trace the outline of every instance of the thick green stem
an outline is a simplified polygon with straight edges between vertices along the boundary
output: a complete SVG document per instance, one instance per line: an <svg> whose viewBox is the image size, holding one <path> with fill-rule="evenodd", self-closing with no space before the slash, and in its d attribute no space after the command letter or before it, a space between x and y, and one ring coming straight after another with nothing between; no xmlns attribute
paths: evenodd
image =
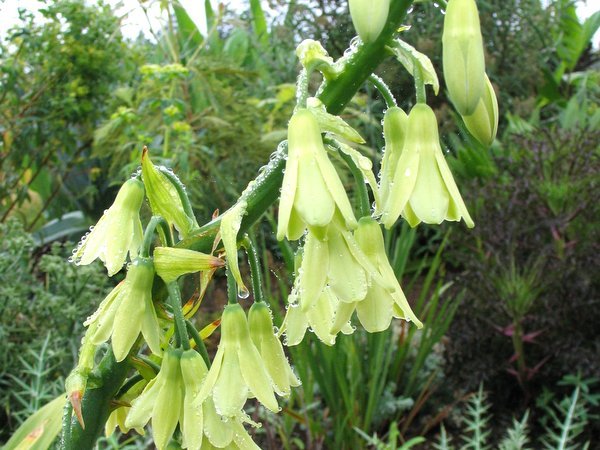
<svg viewBox="0 0 600 450"><path fill-rule="evenodd" d="M335 79L328 81L318 96L331 114L340 113L362 85L387 55L384 47L402 23L413 0L395 0L391 5L386 26L376 41L362 46L349 57L344 71ZM118 391L124 381L130 366L126 361L117 364L110 350L100 363L96 373L101 384L98 388L87 389L82 402L83 415L86 422L86 428L83 433L75 417L64 422L61 449L91 450L102 431L109 412L110 401ZM240 233L245 233L253 223L261 217L264 213L278 198L285 164L285 151L280 149L274 156L264 172L260 174L246 198L248 206L247 212L241 224ZM220 225L218 218L199 229L193 236L179 243L178 247L210 252Z"/></svg>

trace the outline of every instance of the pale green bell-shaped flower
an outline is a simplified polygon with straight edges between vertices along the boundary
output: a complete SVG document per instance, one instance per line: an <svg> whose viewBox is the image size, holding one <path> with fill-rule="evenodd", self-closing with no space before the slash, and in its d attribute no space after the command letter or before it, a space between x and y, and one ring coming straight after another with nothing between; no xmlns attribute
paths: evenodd
<svg viewBox="0 0 600 450"><path fill-rule="evenodd" d="M223 418L216 411L212 397L208 396L202 404L204 419L204 438L202 442L201 450L214 450L218 449L237 450L260 450L243 426L243 422L249 422L256 427L261 426L253 422L241 411L239 416Z"/></svg>
<svg viewBox="0 0 600 450"><path fill-rule="evenodd" d="M421 328L422 324L413 312L402 290L386 255L383 237L379 224L373 219L369 217L364 217L359 220L358 228L354 231L354 236L359 246L381 276L386 282L385 286L379 283L376 278L368 287L368 291L364 299L353 304L345 303L339 306L331 333L336 334L348 321L355 309L359 320L366 331L373 333L383 331L389 327L392 317L402 318L415 323L417 327Z"/></svg>
<svg viewBox="0 0 600 450"><path fill-rule="evenodd" d="M483 44L477 7L475 0L449 0L447 4L442 40L443 46L443 71L450 98L458 111L462 116L474 114L480 99L484 93L485 83L485 64Z"/></svg>
<svg viewBox="0 0 600 450"><path fill-rule="evenodd" d="M346 193L337 173L327 154L323 144L319 124L312 112L307 109L299 109L291 118L288 127L288 154L282 186L278 217L277 239L281 240L285 237L291 240L297 240L302 236L308 226L320 229L327 227L333 218L334 212L338 209L343 217L347 227L351 229L356 226L356 220Z"/></svg>
<svg viewBox="0 0 600 450"><path fill-rule="evenodd" d="M170 247L155 247L153 254L155 271L164 281L167 284L176 280L182 275L201 271L210 270L224 266L224 261L217 257L199 252L186 249Z"/></svg>
<svg viewBox="0 0 600 450"><path fill-rule="evenodd" d="M142 178L146 189L146 193L152 210L155 214L162 216L171 226L173 224L183 238L187 237L191 232L199 228L188 201L186 192L184 187L176 176L170 171L164 167L158 167L153 164L150 158L148 150L145 147L142 154Z"/></svg>
<svg viewBox="0 0 600 450"><path fill-rule="evenodd" d="M180 361L180 365L185 393L183 401L182 417L180 419L180 427L182 435L182 447L187 449L196 450L200 449L203 443L204 428L203 415L203 406L197 402L201 389L202 383L208 371L205 361L197 351L191 349L183 351Z"/></svg>
<svg viewBox="0 0 600 450"><path fill-rule="evenodd" d="M385 149L381 163L379 188L380 198L380 207L385 204L389 196L390 187L391 187L398 162L404 146L408 122L408 116L400 107L391 107L385 112L383 126L385 141ZM382 212L378 210L378 215Z"/></svg>
<svg viewBox="0 0 600 450"><path fill-rule="evenodd" d="M81 241L73 254L72 259L77 265L88 265L98 257L105 265L110 277L121 269L126 261L127 253L133 260L137 255L142 242L142 228L139 213L144 197L144 184L137 179L130 179L123 184L112 206L105 212L96 225Z"/></svg>
<svg viewBox="0 0 600 450"><path fill-rule="evenodd" d="M152 352L156 354L161 354L160 339L160 330L155 309L152 300L152 288L154 277L154 268L151 258L138 257L128 266L128 272L124 281L115 287L101 303L95 313L84 322L84 326L94 326L95 330L90 339L96 345L106 342L110 337L114 354L117 361L122 361L127 356L141 332Z"/></svg>
<svg viewBox="0 0 600 450"><path fill-rule="evenodd" d="M203 401L211 394L218 414L225 417L238 417L248 397L256 397L266 408L278 413L279 408L267 370L259 352L252 341L245 312L238 303L226 306L222 316L221 325L221 340L211 367L203 385L198 401Z"/></svg>
<svg viewBox="0 0 600 450"><path fill-rule="evenodd" d="M349 7L352 21L357 32L363 42L368 43L375 41L380 34L384 27L388 17L390 5L390 0L349 0Z"/></svg>
<svg viewBox="0 0 600 450"><path fill-rule="evenodd" d="M140 396L132 402L132 406L124 424L128 428L137 428L144 427L151 419L154 442L158 450L165 449L179 422L184 403L185 391L180 362L182 350L169 348L165 351L160 370L157 376L149 382Z"/></svg>
<svg viewBox="0 0 600 450"><path fill-rule="evenodd" d="M464 122L468 130L478 141L487 146L492 144L496 136L499 117L498 104L494 89L487 75L485 75L485 85L484 92L473 114L466 116L462 116Z"/></svg>
<svg viewBox="0 0 600 450"><path fill-rule="evenodd" d="M264 302L255 302L251 308L248 315L248 319L251 337L265 364L265 367L271 379L274 391L281 396L289 396L292 387L296 387L300 385L300 381L293 372L283 350L282 344L274 333L273 323L270 309Z"/></svg>
<svg viewBox="0 0 600 450"><path fill-rule="evenodd" d="M388 198L383 210L382 221L386 228L391 228L401 213L413 228L419 223L438 224L445 220L458 222L462 217L469 228L474 225L454 180L440 146L436 116L429 106L419 103L412 108L408 118L407 133L404 148L398 162Z"/></svg>

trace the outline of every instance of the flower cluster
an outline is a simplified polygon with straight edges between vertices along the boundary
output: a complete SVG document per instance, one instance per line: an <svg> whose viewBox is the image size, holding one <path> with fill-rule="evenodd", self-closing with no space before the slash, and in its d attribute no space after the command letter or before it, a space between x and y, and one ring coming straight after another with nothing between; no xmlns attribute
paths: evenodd
<svg viewBox="0 0 600 450"><path fill-rule="evenodd" d="M407 114L397 106L389 88L375 75L369 79L383 95L388 105L383 122L385 145L378 181L371 160L350 145L366 143L359 133L340 117L329 113L323 101L308 96L309 74L318 69L328 82L341 75L352 55L333 61L318 42L306 41L297 49L304 72L299 78L298 106L289 122L287 137L270 161L285 161L276 232L278 240L300 241L296 258L297 268L281 331L275 331L271 310L263 299L260 262L251 237L242 234L257 217L257 204L266 204L262 190L272 167L266 166L230 209L203 228L198 225L183 183L168 168L154 165L146 148L142 153L141 170L122 186L115 201L74 252L73 261L86 265L99 258L113 277L129 261L124 279L101 302L96 312L88 318L78 364L66 381L66 390L76 417L84 428L83 396L94 384L95 353L105 347L108 361L138 370L119 389L105 427L107 435L116 427L125 432L134 429L142 434L149 423L157 449L163 450L175 443L186 449L258 449L244 426L260 427L243 411L250 398L272 412L280 412L279 397L287 397L300 382L287 359L279 334L285 332L286 346L299 345L309 328L326 345L333 345L339 333L352 334L358 324L371 334L388 329L394 318L423 327L404 293L387 256L383 228L391 228L401 217L411 226L463 220L469 228L475 226L442 153L435 113L426 103L425 84L431 84L436 95L440 85L430 60L410 45L398 42L387 47L415 78L417 102ZM496 135L498 108L493 88L486 75L478 13L474 0L449 0L444 27L444 69L449 94L471 135L488 146ZM366 47L384 46L395 24L386 17L397 8L389 1L350 0L350 11L360 39ZM219 318L198 331L192 321L216 269L227 268L228 303ZM240 244L247 251L254 302L247 313L237 299L250 297L238 261ZM200 272L200 286L188 302L182 301L179 279ZM356 206L351 201L335 164L345 164L355 180ZM220 326L220 342L212 362L203 341ZM151 217L143 233L139 210L150 207Z"/></svg>

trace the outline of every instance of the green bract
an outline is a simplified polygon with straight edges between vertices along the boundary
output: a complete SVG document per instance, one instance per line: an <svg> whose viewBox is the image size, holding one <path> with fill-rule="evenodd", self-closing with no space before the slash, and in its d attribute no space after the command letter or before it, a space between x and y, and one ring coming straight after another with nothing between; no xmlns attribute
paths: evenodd
<svg viewBox="0 0 600 450"><path fill-rule="evenodd" d="M281 241L286 235L289 240L300 239L307 226L324 229L331 221L337 207L341 213L348 228L356 227L356 221L348 198L334 166L328 158L322 141L320 127L314 115L308 109L300 109L291 118L288 128L288 154L282 186L278 220L277 238Z"/></svg>
<svg viewBox="0 0 600 450"><path fill-rule="evenodd" d="M239 304L226 306L222 316L221 327L221 340L212 365L202 387L198 401L202 401L211 395L218 414L227 417L239 417L247 398L254 396L267 408L275 412L280 410L264 363L250 336L246 315Z"/></svg>
<svg viewBox="0 0 600 450"><path fill-rule="evenodd" d="M382 222L388 228L392 227L401 213L413 228L419 223L438 224L445 220L458 222L462 217L469 228L474 225L460 194L441 149L435 113L426 104L416 104L409 115L404 149L398 161L390 191L382 216Z"/></svg>
<svg viewBox="0 0 600 450"><path fill-rule="evenodd" d="M98 258L105 264L109 276L113 275L123 267L128 253L132 259L136 257L142 242L142 228L139 213L144 197L144 184L136 179L130 179L123 184L113 204L104 214L90 233L83 238L73 255L73 259L76 264L86 265Z"/></svg>
<svg viewBox="0 0 600 450"><path fill-rule="evenodd" d="M388 16L390 5L390 0L349 0L349 5L352 21L357 32L363 42L368 43L375 41L385 26Z"/></svg>
<svg viewBox="0 0 600 450"><path fill-rule="evenodd" d="M154 261L154 265L156 272L167 284L178 279L181 276L185 274L214 269L223 266L224 262L220 258L210 255L190 250L170 247L156 247L153 253Z"/></svg>
<svg viewBox="0 0 600 450"><path fill-rule="evenodd" d="M472 115L462 117L465 124L470 133L479 141L483 144L488 146L492 144L496 136L498 125L498 120L499 116L497 99L492 85L486 74L485 79L486 83L483 95L479 102L475 111Z"/></svg>
<svg viewBox="0 0 600 450"><path fill-rule="evenodd" d="M122 361L128 354L141 332L153 353L160 354L160 330L152 299L152 288L154 277L154 269L151 259L138 257L130 266L125 280L115 287L101 303L98 309L83 325L96 327L90 339L96 346L111 338L113 351L117 361Z"/></svg>
<svg viewBox="0 0 600 450"><path fill-rule="evenodd" d="M251 336L254 343L259 351L271 380L274 391L279 395L284 396L288 396L291 391L291 387L295 387L301 384L293 372L286 357L279 339L275 336L272 319L271 312L267 305L263 303L254 303L249 312L248 318Z"/></svg>
<svg viewBox="0 0 600 450"><path fill-rule="evenodd" d="M183 238L187 237L193 230L199 228L196 220L191 211L186 211L185 199L182 198L185 194L183 186L176 178L174 174L168 172L167 168L155 166L150 159L147 149L144 149L142 156L142 176L150 206L154 213L163 217L171 226L173 224Z"/></svg>
<svg viewBox="0 0 600 450"><path fill-rule="evenodd" d="M483 45L478 12L475 0L449 0L447 6L442 40L443 44L443 66L444 76L450 97L455 107L462 116L473 114L484 91L485 81L485 65Z"/></svg>

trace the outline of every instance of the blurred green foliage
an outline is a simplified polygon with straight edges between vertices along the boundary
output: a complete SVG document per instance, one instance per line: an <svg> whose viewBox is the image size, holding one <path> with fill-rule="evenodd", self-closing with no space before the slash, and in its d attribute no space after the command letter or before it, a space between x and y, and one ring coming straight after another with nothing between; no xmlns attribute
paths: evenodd
<svg viewBox="0 0 600 450"><path fill-rule="evenodd" d="M0 285L0 340L2 344L0 355L0 420L2 430L0 440L5 440L17 426L46 401L54 397L64 389L63 382L76 360L80 339L83 333L83 320L94 311L100 301L112 286L102 267L96 264L76 268L66 260L72 246L56 244L47 249L35 249L33 239L16 219L12 219L0 225L0 271L2 278Z"/></svg>

